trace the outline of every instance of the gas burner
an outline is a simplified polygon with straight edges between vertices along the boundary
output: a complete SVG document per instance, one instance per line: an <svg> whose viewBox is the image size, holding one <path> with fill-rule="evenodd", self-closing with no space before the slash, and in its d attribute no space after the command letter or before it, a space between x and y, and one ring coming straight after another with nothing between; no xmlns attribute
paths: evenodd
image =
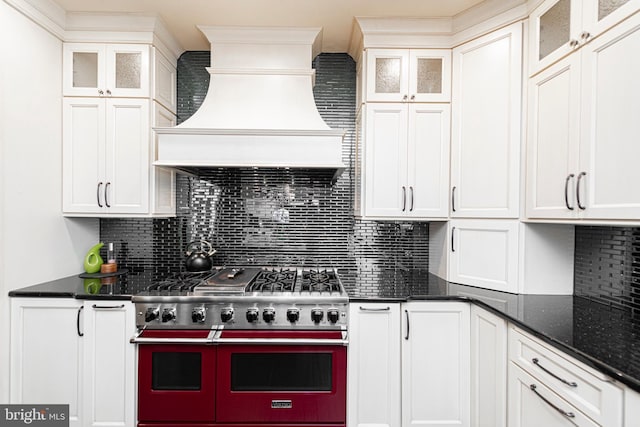
<svg viewBox="0 0 640 427"><path fill-rule="evenodd" d="M292 269L282 268L278 269L264 270L260 272L252 284L248 287L247 291L252 292L293 292L296 276L296 270Z"/></svg>
<svg viewBox="0 0 640 427"><path fill-rule="evenodd" d="M327 270L304 270L302 274L301 291L314 292L341 292L340 284L337 278L335 271Z"/></svg>
<svg viewBox="0 0 640 427"><path fill-rule="evenodd" d="M149 285L146 290L151 293L160 292L183 292L192 291L195 287L212 274L211 270L202 272L184 272L174 273L165 279Z"/></svg>

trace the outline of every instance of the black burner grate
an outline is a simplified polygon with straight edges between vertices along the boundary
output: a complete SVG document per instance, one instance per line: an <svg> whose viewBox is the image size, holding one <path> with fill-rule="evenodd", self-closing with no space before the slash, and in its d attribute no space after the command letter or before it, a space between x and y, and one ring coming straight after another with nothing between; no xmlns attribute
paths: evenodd
<svg viewBox="0 0 640 427"><path fill-rule="evenodd" d="M147 287L147 292L182 292L191 291L205 279L212 275L212 271L205 271L201 272L184 272L176 273L163 280L154 283Z"/></svg>
<svg viewBox="0 0 640 427"><path fill-rule="evenodd" d="M336 274L334 271L326 270L304 270L302 274L301 291L312 292L340 292L341 288Z"/></svg>
<svg viewBox="0 0 640 427"><path fill-rule="evenodd" d="M274 269L261 271L248 289L249 292L293 292L296 276L296 270L294 269L280 268L282 269Z"/></svg>

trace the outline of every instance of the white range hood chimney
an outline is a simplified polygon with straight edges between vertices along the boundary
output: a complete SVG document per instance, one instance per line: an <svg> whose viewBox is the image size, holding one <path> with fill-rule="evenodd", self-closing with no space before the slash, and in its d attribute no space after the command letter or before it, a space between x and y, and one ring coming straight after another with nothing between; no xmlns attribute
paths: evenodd
<svg viewBox="0 0 640 427"><path fill-rule="evenodd" d="M342 152L343 130L332 130L321 118L316 107L312 90L315 74L311 66L313 58L320 53L320 28L233 27L199 26L211 44L211 67L207 69L211 76L207 95L198 111L180 125L170 128L155 128L157 141L155 165L178 167L274 167L343 169Z"/></svg>

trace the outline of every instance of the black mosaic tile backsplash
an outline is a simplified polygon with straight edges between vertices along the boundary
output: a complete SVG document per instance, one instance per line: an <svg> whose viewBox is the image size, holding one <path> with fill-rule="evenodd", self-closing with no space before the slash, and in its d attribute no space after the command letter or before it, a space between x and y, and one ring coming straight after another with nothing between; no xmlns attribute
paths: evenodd
<svg viewBox="0 0 640 427"><path fill-rule="evenodd" d="M373 286L393 286L397 272L428 267L428 225L423 223L380 222L356 220L353 215L354 186L353 167L355 120L355 63L347 54L320 54L313 63L317 73L314 94L319 112L330 127L347 130L343 146L343 164L350 165L333 184L332 174L319 170L249 169L201 169L196 177L179 176L177 186L178 217L167 219L101 219L101 241L115 241L119 249L119 262L131 269L130 279L164 277L168 272L180 270L185 246L192 240L207 239L218 250L214 257L215 264L296 265L337 267L346 288L358 288L358 294L377 293ZM184 121L197 110L207 92L209 75L204 68L210 64L209 52L187 52L180 59L178 65L178 122Z"/></svg>
<svg viewBox="0 0 640 427"><path fill-rule="evenodd" d="M640 228L621 227L579 226L576 228L574 294L583 297L606 304L612 307L630 310L636 314L640 315Z"/></svg>

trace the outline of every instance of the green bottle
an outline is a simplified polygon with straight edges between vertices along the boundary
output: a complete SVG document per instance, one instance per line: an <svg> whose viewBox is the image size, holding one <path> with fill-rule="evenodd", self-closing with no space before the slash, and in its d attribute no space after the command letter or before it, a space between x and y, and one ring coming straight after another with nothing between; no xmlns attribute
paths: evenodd
<svg viewBox="0 0 640 427"><path fill-rule="evenodd" d="M100 249L105 245L101 242L91 248L87 253L84 260L84 268L87 273L96 273L100 271L101 266L104 262L99 253Z"/></svg>

